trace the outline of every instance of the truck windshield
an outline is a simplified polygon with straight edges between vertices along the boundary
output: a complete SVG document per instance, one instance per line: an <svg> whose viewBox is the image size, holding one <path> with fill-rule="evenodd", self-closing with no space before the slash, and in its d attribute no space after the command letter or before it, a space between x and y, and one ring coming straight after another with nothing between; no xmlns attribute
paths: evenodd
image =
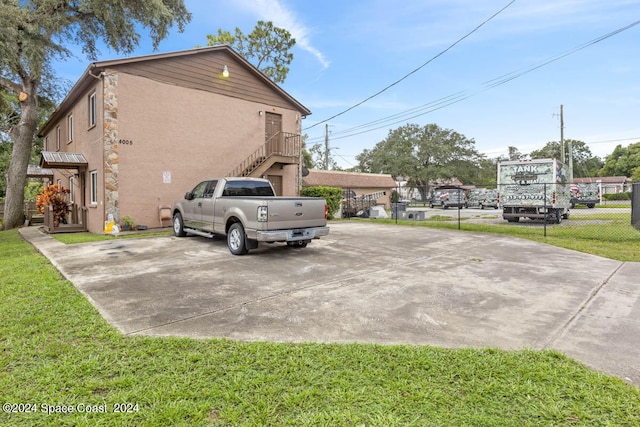
<svg viewBox="0 0 640 427"><path fill-rule="evenodd" d="M222 196L241 196L245 197L258 196L274 196L274 194L271 186L268 182L260 181L246 181L228 181L225 186Z"/></svg>

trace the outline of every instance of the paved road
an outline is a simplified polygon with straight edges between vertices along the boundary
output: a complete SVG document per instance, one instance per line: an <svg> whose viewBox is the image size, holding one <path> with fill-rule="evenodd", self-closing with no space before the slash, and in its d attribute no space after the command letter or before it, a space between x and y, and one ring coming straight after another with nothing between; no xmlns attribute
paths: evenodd
<svg viewBox="0 0 640 427"><path fill-rule="evenodd" d="M221 337L242 340L402 343L457 347L480 347L558 349L594 368L620 377L636 385L640 384L640 263L624 263L520 239L463 232L344 221L331 224L331 234L301 250L279 244L265 245L245 256L230 256L223 239L161 237L117 240L79 245L63 245L33 227L20 230L98 309L102 315L122 333L160 336Z"/></svg>

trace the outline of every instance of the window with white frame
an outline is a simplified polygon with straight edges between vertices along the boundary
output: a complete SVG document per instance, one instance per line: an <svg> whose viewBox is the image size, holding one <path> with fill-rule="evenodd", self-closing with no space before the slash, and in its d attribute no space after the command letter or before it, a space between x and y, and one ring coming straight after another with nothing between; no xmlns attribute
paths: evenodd
<svg viewBox="0 0 640 427"><path fill-rule="evenodd" d="M47 135L44 139L44 146L43 151L49 151L49 138Z"/></svg>
<svg viewBox="0 0 640 427"><path fill-rule="evenodd" d="M97 171L93 170L95 171L91 171L90 176L91 189L90 194L91 198L90 203L93 204L97 204L98 183L97 180Z"/></svg>
<svg viewBox="0 0 640 427"><path fill-rule="evenodd" d="M92 93L89 97L88 103L89 107L88 115L89 119L89 128L95 127L97 119L96 110L96 93Z"/></svg>
<svg viewBox="0 0 640 427"><path fill-rule="evenodd" d="M75 180L74 176L71 176L69 179L69 199L71 204L75 203L75 194L74 188Z"/></svg>
<svg viewBox="0 0 640 427"><path fill-rule="evenodd" d="M60 150L61 138L61 131L60 127L57 127L56 130L56 151L58 151Z"/></svg>
<svg viewBox="0 0 640 427"><path fill-rule="evenodd" d="M73 115L69 115L67 118L68 130L68 142L72 142L73 140Z"/></svg>

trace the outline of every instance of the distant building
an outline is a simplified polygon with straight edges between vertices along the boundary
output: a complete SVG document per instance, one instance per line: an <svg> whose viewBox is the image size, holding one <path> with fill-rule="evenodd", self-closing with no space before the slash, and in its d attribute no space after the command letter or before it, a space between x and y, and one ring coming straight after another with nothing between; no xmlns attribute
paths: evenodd
<svg viewBox="0 0 640 427"><path fill-rule="evenodd" d="M602 194L613 194L625 192L631 190L631 185L632 181L628 178L624 176L614 176L612 177L594 177L578 178L574 178L574 183L600 183L602 190Z"/></svg>
<svg viewBox="0 0 640 427"><path fill-rule="evenodd" d="M310 170L308 175L303 178L303 187L322 186L337 187L342 188L345 200L356 198L366 199L368 195L372 204L380 205L384 205L386 210L391 208L391 194L397 184L390 174L381 174L363 173L340 171L314 170Z"/></svg>

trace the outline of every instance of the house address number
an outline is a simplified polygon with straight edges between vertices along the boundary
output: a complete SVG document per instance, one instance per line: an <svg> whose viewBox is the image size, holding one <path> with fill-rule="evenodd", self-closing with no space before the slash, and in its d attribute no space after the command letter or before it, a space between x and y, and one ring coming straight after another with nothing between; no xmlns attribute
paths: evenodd
<svg viewBox="0 0 640 427"><path fill-rule="evenodd" d="M119 139L118 143L124 145L133 145L133 141L128 139Z"/></svg>

